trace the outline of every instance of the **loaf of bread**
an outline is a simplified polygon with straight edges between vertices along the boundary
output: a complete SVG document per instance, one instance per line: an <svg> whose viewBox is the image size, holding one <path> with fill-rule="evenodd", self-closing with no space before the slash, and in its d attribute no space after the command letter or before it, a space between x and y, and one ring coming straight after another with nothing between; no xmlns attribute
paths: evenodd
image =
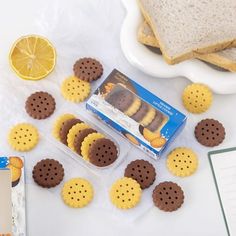
<svg viewBox="0 0 236 236"><path fill-rule="evenodd" d="M145 18L152 29L155 36L158 41L165 60L170 64L174 64L195 57L200 54L211 53L236 46L236 0L210 0L212 1L201 0L138 0L140 8Z"/></svg>
<svg viewBox="0 0 236 236"><path fill-rule="evenodd" d="M225 69L234 72L236 72L236 48L229 48L231 49L227 49L213 53L205 54L199 54L195 56L199 59L207 62ZM159 44L157 39L155 37L154 33L153 33L151 28L146 21L143 21L140 25L138 31L138 41L143 44L150 46L159 48Z"/></svg>

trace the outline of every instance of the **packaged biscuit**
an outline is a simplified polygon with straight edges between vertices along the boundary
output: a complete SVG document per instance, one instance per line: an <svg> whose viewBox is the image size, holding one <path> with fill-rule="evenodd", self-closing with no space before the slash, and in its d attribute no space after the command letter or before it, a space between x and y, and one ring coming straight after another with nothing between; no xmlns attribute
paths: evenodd
<svg viewBox="0 0 236 236"><path fill-rule="evenodd" d="M115 69L100 86L86 103L86 108L94 113L102 120L117 131L131 142L154 158L157 159L166 148L183 128L186 122L186 116L158 97L117 70Z"/></svg>

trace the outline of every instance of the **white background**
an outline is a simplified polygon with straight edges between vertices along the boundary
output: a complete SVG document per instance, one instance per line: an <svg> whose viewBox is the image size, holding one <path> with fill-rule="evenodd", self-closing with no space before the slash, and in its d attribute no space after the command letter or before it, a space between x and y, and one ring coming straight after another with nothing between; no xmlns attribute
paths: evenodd
<svg viewBox="0 0 236 236"><path fill-rule="evenodd" d="M215 118L221 121L226 129L227 136L220 148L236 146L236 128L235 115L236 95L222 96L214 95L213 105L209 111L202 115L194 115L186 113L181 102L181 93L189 81L183 78L167 79L151 78L131 66L124 57L120 47L119 36L125 12L119 0L92 0L42 1L24 0L19 1L11 0L5 1L1 0L0 15L0 97L1 104L0 121L0 155L7 155L19 154L10 149L6 141L7 131L18 119L16 114L26 117L23 106L25 98L36 88L50 91L56 99L58 109L64 104L71 109L79 109L79 107L64 101L60 95L59 84L66 76L72 73L72 65L77 58L85 56L95 57L101 60L105 68L103 79L113 68L117 68L174 106L188 115L188 122L185 129L169 149L179 146L187 146L192 148L198 153L199 161L198 171L192 176L184 179L171 176L165 166L165 155L156 164L158 182L166 180L176 181L183 189L185 193L185 202L182 208L172 213L165 213L154 207L134 221L128 221L121 217L115 217L109 212L105 211L98 207L89 206L83 209L71 209L64 205L60 197L60 186L53 190L42 189L34 184L31 178L32 166L39 160L46 157L51 157L61 160L65 166L72 168L66 171L66 175L71 176L90 175L87 171L76 163L70 160L67 155L59 150L47 141L45 137L51 137L51 132L48 125L55 116L48 120L35 123L41 128L41 139L37 148L25 155L26 162L27 190L27 227L29 236L96 235L157 235L222 236L226 235L225 228L207 157L207 153L210 149L200 146L195 140L193 133L194 126L203 118ZM20 80L11 71L8 64L8 53L11 45L19 36L32 33L41 33L50 39L57 48L58 60L55 72L44 80L34 83ZM131 159L147 157L133 147L128 156ZM101 81L92 87L94 89Z"/></svg>

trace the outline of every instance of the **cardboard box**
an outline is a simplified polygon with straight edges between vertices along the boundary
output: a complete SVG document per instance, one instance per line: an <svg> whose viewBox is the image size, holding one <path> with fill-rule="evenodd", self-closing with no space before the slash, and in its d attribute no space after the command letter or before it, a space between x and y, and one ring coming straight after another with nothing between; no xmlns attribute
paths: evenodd
<svg viewBox="0 0 236 236"><path fill-rule="evenodd" d="M86 104L86 108L94 113L102 120L117 131L135 145L144 151L156 160L166 148L174 139L183 128L186 122L186 116L164 101L146 89L117 70L115 68L112 72L90 98Z"/></svg>

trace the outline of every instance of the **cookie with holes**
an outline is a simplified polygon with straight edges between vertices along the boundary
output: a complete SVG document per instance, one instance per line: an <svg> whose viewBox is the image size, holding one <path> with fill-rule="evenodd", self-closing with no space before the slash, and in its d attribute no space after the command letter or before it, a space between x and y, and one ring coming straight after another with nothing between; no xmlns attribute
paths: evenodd
<svg viewBox="0 0 236 236"><path fill-rule="evenodd" d="M52 115L55 109L56 104L55 101L55 100L49 93L40 91L32 94L28 97L26 101L25 106L26 111L29 115L30 116L35 119L44 119Z"/></svg>
<svg viewBox="0 0 236 236"><path fill-rule="evenodd" d="M157 207L161 210L168 212L171 212L176 210L179 209L182 205L184 201L184 195L183 191L180 186L173 182L169 182L165 181L167 182L163 182L156 186L153 192L152 196L154 204Z"/></svg>
<svg viewBox="0 0 236 236"><path fill-rule="evenodd" d="M64 169L61 163L60 164L57 160L51 159L43 159L34 166L32 175L35 182L40 186L44 188L51 188L56 186L60 184L64 177Z"/></svg>
<svg viewBox="0 0 236 236"><path fill-rule="evenodd" d="M104 167L110 165L115 162L118 156L118 151L116 146L114 142L109 139L105 138L100 138L102 139L97 139L91 146L89 149L88 156L90 162L96 166L100 167Z"/></svg>
<svg viewBox="0 0 236 236"><path fill-rule="evenodd" d="M82 58L75 62L75 63L73 67L74 75L80 79L89 82L91 82L98 79L102 76L103 72L103 67L100 62L92 58Z"/></svg>
<svg viewBox="0 0 236 236"><path fill-rule="evenodd" d="M143 189L147 188L153 184L156 178L156 172L154 167L150 162L143 160L137 160L130 162L127 166L125 170L124 176L136 180L140 185L142 189Z"/></svg>
<svg viewBox="0 0 236 236"><path fill-rule="evenodd" d="M217 146L222 143L225 138L225 129L223 125L218 121L213 119L205 119L201 121L200 121L195 128L195 131L194 131L197 141L201 144L208 147L212 147Z"/></svg>

